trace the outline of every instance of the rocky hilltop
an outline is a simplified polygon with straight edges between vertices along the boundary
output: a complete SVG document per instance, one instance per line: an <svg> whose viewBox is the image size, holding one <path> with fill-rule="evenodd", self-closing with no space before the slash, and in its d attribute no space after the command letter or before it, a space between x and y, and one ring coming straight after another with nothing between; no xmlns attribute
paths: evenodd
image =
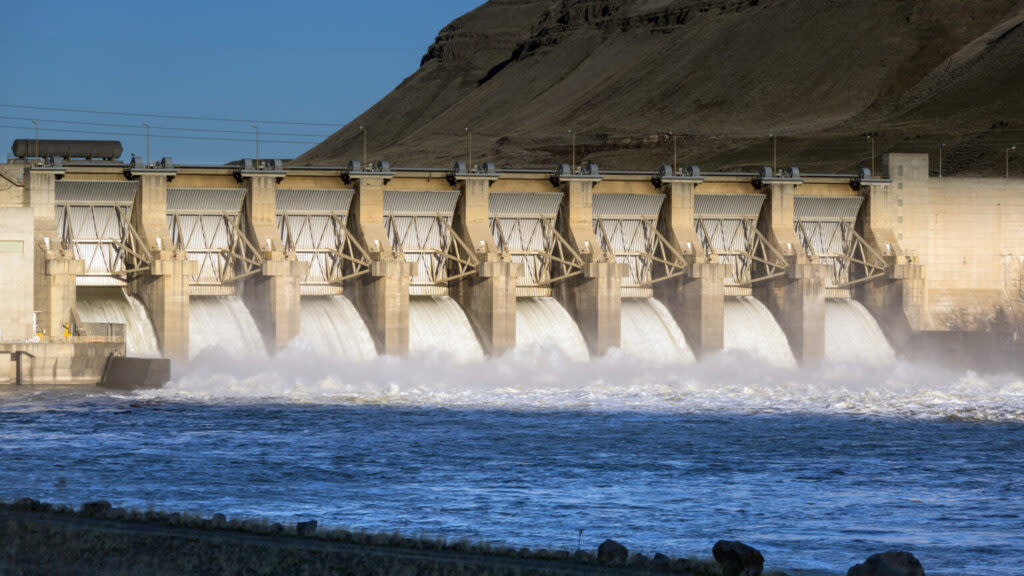
<svg viewBox="0 0 1024 576"><path fill-rule="evenodd" d="M698 163L707 170L751 169L769 162L769 132L779 135L777 150L779 165L798 164L805 172L846 171L871 163L871 133L877 151L936 152L944 144L944 173L1002 175L1005 149L1019 141L1022 149L1010 169L1022 173L1024 159L1024 2L1009 0L564 0L492 0L445 26L423 57L420 68L381 101L296 160L296 164L342 164L361 155L360 124L368 127L370 154L399 166L447 166L466 155L465 127L473 131L473 162L491 160L505 167L546 167L569 159L569 129L577 133L578 155L610 168L647 170L672 158L671 130L677 137L680 163Z"/></svg>

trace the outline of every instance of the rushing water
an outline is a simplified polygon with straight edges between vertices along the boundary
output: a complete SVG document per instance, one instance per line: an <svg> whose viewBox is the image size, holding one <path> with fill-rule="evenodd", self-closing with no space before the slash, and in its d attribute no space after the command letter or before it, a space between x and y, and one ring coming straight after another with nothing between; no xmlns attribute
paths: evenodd
<svg viewBox="0 0 1024 576"><path fill-rule="evenodd" d="M743 351L777 366L796 367L796 362L785 335L778 323L767 308L754 297L729 297L725 298L724 321L724 350Z"/></svg>
<svg viewBox="0 0 1024 576"><path fill-rule="evenodd" d="M1024 474L1024 383L1015 376L980 376L911 365L792 371L726 355L694 365L651 364L621 354L581 364L550 355L517 353L462 365L434 355L405 359L382 357L352 364L291 350L278 357L236 363L217 355L203 355L164 390L122 395L91 392L8 390L0 395L0 498L32 497L69 505L103 497L116 505L264 517L285 522L314 517L329 525L500 542L514 546L574 548L580 528L587 549L611 536L638 551L707 556L718 538L741 539L764 551L769 568L839 574L871 553L899 547L918 555L930 576L1013 574L1024 562Z"/></svg>
<svg viewBox="0 0 1024 576"><path fill-rule="evenodd" d="M126 349L130 356L154 357L160 355L159 345L152 325L142 303L128 295L122 288L112 287L79 287L76 296L77 300L76 309L82 321L86 323L109 323L125 325Z"/></svg>
<svg viewBox="0 0 1024 576"><path fill-rule="evenodd" d="M410 298L409 315L409 347L411 353L445 353L461 362L484 360L484 353L468 319L460 306L450 296L417 296Z"/></svg>
<svg viewBox="0 0 1024 576"><path fill-rule="evenodd" d="M886 364L894 361L895 354L878 324L865 307L859 302L849 299L826 300L825 319L825 359L835 362L858 362L874 364Z"/></svg>
<svg viewBox="0 0 1024 576"><path fill-rule="evenodd" d="M569 314L553 297L526 297L516 299L516 339L517 347L522 350L541 349L556 349L569 358L576 361L585 361L590 358L587 345L578 327Z"/></svg>
<svg viewBox="0 0 1024 576"><path fill-rule="evenodd" d="M317 296L313 297L303 297L301 301L300 336L319 356L336 357L352 361L367 360L377 355L372 336L355 307L345 296Z"/></svg>
<svg viewBox="0 0 1024 576"><path fill-rule="evenodd" d="M696 361L694 354L688 345L681 330L669 311L661 302L653 298L641 299L626 298L622 300L621 342L623 351L634 356L658 362L692 363Z"/></svg>
<svg viewBox="0 0 1024 576"><path fill-rule="evenodd" d="M236 296L195 296L190 299L189 337L190 341L190 356L194 358L205 350L211 353L225 352L233 358L263 357L267 355L266 348L255 322L242 300Z"/></svg>

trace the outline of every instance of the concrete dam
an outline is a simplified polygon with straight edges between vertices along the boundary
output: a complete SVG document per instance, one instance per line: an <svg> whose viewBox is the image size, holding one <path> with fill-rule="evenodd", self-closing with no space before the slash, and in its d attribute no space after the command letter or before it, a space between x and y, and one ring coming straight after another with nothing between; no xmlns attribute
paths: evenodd
<svg viewBox="0 0 1024 576"><path fill-rule="evenodd" d="M155 163L60 159L18 160L2 166L0 185L0 360L11 358L0 382L91 384L100 380L109 356L165 357L182 362L213 350L235 357L271 354L302 341L321 355L360 361L380 355L447 353L458 361L475 361L519 347L548 346L579 362L615 349L654 362L693 363L723 350L742 350L778 366L815 365L824 361L884 363L930 339L1015 338L1024 323L1024 180L929 178L926 155L889 154L882 174L802 174L795 168L747 173L711 173L665 166L649 173L604 171L592 164L548 170L498 170L492 165L433 170L392 168L387 162L331 167L286 168L280 160L248 160L229 166L177 166L169 158Z"/></svg>

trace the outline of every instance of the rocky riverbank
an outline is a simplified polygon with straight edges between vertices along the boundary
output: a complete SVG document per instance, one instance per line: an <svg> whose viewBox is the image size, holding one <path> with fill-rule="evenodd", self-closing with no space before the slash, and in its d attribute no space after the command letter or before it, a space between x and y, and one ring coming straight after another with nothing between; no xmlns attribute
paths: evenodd
<svg viewBox="0 0 1024 576"><path fill-rule="evenodd" d="M760 552L740 542L720 541L713 546L714 560L631 554L623 544L607 539L595 553L583 551L513 549L484 544L320 528L315 521L286 525L253 520L228 519L221 513L205 518L196 515L119 509L103 501L84 503L79 510L24 499L11 503L0 502L0 574L22 576L61 574L132 575L229 574L287 574L446 575L487 574L491 575L682 574L697 576L761 576L765 560ZM920 563L909 553L893 552L875 556L851 569L848 576L896 575L901 576L924 576ZM767 575L786 576L781 572L771 572Z"/></svg>

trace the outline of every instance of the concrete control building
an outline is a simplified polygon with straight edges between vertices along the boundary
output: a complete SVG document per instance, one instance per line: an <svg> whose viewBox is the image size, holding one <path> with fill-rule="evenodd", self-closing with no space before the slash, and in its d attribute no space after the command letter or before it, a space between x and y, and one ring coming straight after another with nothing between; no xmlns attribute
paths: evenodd
<svg viewBox="0 0 1024 576"><path fill-rule="evenodd" d="M460 307L484 353L501 354L517 345L517 304L526 298L554 299L575 322L591 356L622 345L623 299L654 299L670 313L698 358L725 348L727 301L749 297L770 311L798 362L809 366L825 360L827 302L850 300L866 307L897 351L911 351L918 342L941 334L1014 336L1024 323L1024 179L930 178L926 154L889 154L884 160L884 176L802 174L795 168L754 173L709 173L666 166L649 173L602 171L594 164L550 170L497 170L491 164L470 168L459 162L450 170L396 169L387 164L287 168L279 160L247 160L234 166L176 166L168 159L150 165L100 161L16 161L0 167L0 351L11 358L9 371L0 367L0 381L87 383L97 382L107 356L131 353L133 322L90 322L80 301L83 291L123 290L152 329L158 353L183 362L195 353L197 299L230 298L243 303L268 354L287 346L302 332L304 299L344 296L358 312L378 354L404 355L410 351L410 306L417 298L446 296Z"/></svg>

